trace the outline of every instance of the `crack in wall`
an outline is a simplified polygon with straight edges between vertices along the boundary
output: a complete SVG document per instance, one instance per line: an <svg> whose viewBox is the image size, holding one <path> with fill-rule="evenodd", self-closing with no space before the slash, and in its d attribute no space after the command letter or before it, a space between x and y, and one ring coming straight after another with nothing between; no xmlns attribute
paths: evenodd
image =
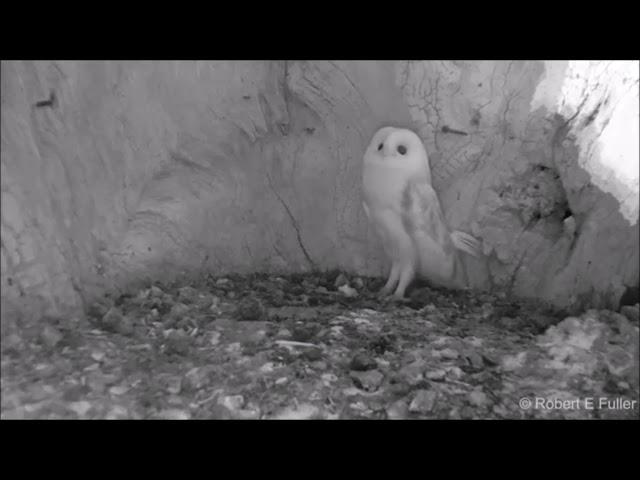
<svg viewBox="0 0 640 480"><path fill-rule="evenodd" d="M301 250L307 261L312 268L312 269L316 270L317 266L310 256L306 248L302 239L301 232L297 221L295 217L287 204L274 187L272 181L271 177L267 172L267 177L269 184L271 190L282 205L290 219L293 227L296 233L297 240Z"/></svg>
<svg viewBox="0 0 640 480"><path fill-rule="evenodd" d="M341 73L353 89L356 92L363 102L363 104L370 108L370 106L366 99L363 95L362 93L343 69L338 66L335 62L329 61L328 63Z"/></svg>

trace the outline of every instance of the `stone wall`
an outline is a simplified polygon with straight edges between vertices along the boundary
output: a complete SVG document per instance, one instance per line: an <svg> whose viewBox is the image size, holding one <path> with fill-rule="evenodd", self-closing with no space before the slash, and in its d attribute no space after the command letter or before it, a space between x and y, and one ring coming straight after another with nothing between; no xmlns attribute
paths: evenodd
<svg viewBox="0 0 640 480"><path fill-rule="evenodd" d="M360 164L363 151L376 128L388 124L413 128L423 137L430 158L434 182L450 225L480 237L486 257L466 265L475 286L507 285L516 293L548 299L560 304L615 305L625 287L638 285L638 62L484 62L210 61L150 62L8 61L1 64L2 317L77 313L99 293L142 279L258 271L305 271L332 267L375 276L385 271L378 243L361 210Z"/></svg>

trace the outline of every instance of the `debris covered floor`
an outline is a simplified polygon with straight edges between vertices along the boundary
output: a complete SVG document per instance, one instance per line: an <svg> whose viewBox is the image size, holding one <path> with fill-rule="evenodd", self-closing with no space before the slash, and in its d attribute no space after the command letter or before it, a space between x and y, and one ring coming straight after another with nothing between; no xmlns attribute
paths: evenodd
<svg viewBox="0 0 640 480"><path fill-rule="evenodd" d="M351 277L336 272L282 277L263 275L210 278L198 285L158 285L92 305L87 320L72 322L45 320L36 328L3 337L1 418L94 419L513 419L546 418L638 418L638 306L627 306L619 313L592 310L574 318L535 303L511 300L505 295L416 288L406 302L381 301L375 296L382 280Z"/></svg>

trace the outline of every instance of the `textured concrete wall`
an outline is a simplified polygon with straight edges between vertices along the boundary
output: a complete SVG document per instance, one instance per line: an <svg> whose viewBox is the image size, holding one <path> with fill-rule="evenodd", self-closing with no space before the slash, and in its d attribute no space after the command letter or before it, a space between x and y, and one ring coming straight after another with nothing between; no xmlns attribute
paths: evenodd
<svg viewBox="0 0 640 480"><path fill-rule="evenodd" d="M515 291L564 303L587 298L596 303L615 302L625 286L638 284L638 180L637 127L638 93L637 64L558 62L73 62L3 62L1 67L2 107L2 243L1 247L3 320L17 311L32 316L76 312L97 293L135 279L236 271L294 271L336 267L368 274L383 273L379 245L362 213L359 185L361 155L373 132L384 124L412 127L422 136L430 156L435 185L451 225L481 237L487 258L468 264L475 286L510 285ZM53 91L57 99L52 106L35 107ZM620 139L634 139L636 150L620 145Z"/></svg>

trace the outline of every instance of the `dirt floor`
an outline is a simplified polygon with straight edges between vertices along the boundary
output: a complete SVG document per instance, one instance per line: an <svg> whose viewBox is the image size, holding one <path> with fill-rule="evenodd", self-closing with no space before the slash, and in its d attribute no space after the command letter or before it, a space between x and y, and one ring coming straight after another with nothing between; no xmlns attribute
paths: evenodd
<svg viewBox="0 0 640 480"><path fill-rule="evenodd" d="M90 308L87 320L44 319L37 328L21 330L2 339L1 418L92 419L429 419L638 418L639 383L638 378L638 305L624 307L621 313L591 310L574 317L536 303L510 299L503 293L456 292L416 287L405 303L378 299L375 293L381 286L381 279L354 277L335 272L283 277L262 275L209 278L196 284L154 285L118 298L106 298Z"/></svg>

